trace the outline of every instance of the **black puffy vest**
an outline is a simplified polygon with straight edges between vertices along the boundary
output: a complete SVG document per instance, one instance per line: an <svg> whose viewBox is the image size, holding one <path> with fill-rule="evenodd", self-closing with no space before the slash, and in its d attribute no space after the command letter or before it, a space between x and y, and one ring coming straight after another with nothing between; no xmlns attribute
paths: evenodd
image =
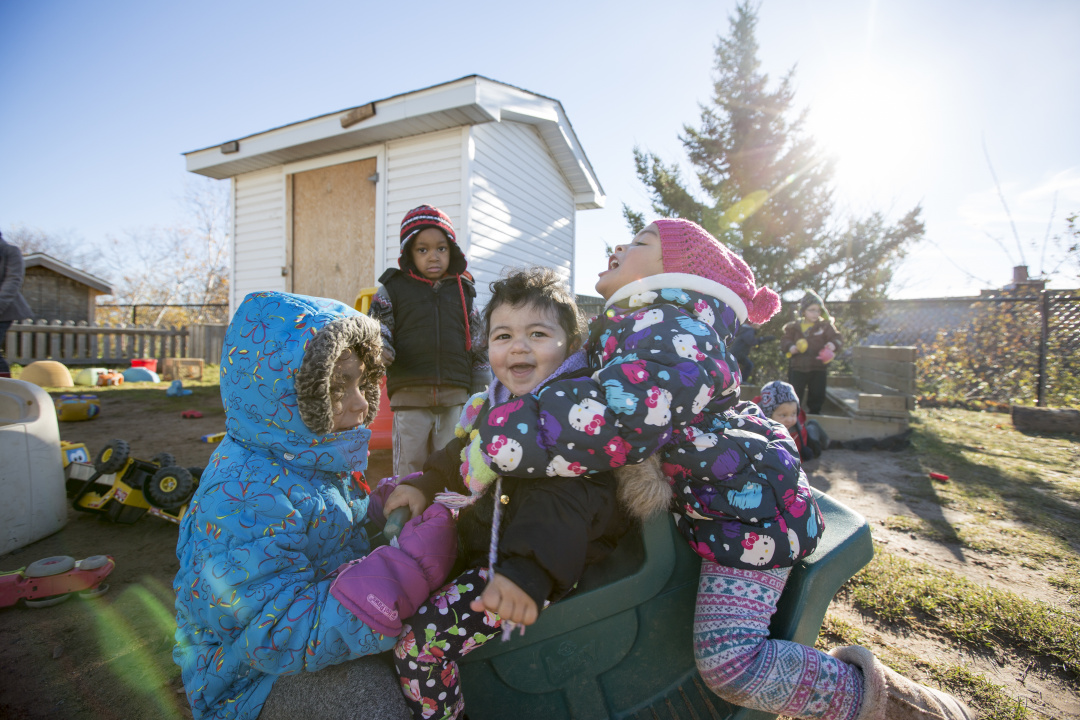
<svg viewBox="0 0 1080 720"><path fill-rule="evenodd" d="M466 343L466 312L472 312L475 289L473 282L465 277L460 278L467 308L463 307L457 279L450 276L441 281L437 290L431 283L411 277L405 270L389 269L378 280L385 287L393 308L395 361L387 370L387 390L390 397L401 387L434 385L461 387L467 390L471 387L473 356Z"/></svg>

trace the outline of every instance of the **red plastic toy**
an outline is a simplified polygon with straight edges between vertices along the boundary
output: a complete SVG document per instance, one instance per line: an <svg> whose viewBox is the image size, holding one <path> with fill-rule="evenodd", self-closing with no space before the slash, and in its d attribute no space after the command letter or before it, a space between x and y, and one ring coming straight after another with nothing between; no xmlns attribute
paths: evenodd
<svg viewBox="0 0 1080 720"><path fill-rule="evenodd" d="M181 412L181 417L187 419L193 419L202 418L203 414L197 410L186 410Z"/></svg>
<svg viewBox="0 0 1080 720"><path fill-rule="evenodd" d="M947 481L951 478L949 476L941 473L932 472L928 473L930 478L935 480L942 481Z"/></svg>
<svg viewBox="0 0 1080 720"><path fill-rule="evenodd" d="M98 597L108 590L108 585L102 582L116 568L112 556L94 555L78 562L68 556L57 556L46 558L14 571L0 573L0 607L12 606L23 600L26 606L40 608L58 604L69 598L71 593L77 593L84 599Z"/></svg>

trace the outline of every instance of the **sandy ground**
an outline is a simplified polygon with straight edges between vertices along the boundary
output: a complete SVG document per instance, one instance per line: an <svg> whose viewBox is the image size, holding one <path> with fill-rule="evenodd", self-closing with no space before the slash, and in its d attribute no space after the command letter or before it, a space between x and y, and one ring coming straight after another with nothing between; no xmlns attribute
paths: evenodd
<svg viewBox="0 0 1080 720"><path fill-rule="evenodd" d="M48 609L0 608L0 718L190 718L177 671L172 662L172 580L176 570L176 525L147 515L132 525L115 525L101 517L72 511L65 529L0 559L0 571L10 571L42 557L64 554L80 558L95 554L112 554L118 566L109 579L111 590L96 601L75 599ZM1045 572L1026 569L1000 555L984 556L946 544L924 541L908 533L887 530L882 523L891 516L935 517L948 512L926 499L927 478L913 470L916 466L910 453L832 451L806 467L814 486L831 494L868 517L876 540L896 552L1035 599L1060 603L1066 599L1045 581ZM859 627L870 646L899 648L916 656L967 664L1008 689L1032 710L1051 718L1080 718L1080 699L1062 678L1033 659L998 650L972 654L939 640L883 626L838 598L829 614ZM181 465L204 465L214 449L197 438L224 429L218 396L205 393L189 405L204 412L202 420L181 419L176 411L125 413L123 395L104 395L102 417L89 422L61 424L63 439L86 442L93 453L113 437L130 441L133 456L148 459L162 450L173 453ZM368 477L378 478L390 473L389 451L374 452Z"/></svg>

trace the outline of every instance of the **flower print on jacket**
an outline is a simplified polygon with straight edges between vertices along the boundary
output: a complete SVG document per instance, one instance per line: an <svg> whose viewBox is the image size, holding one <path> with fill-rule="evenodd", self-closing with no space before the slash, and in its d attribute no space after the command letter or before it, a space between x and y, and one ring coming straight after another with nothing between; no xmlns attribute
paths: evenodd
<svg viewBox="0 0 1080 720"><path fill-rule="evenodd" d="M211 458L180 527L177 549L180 569L174 582L177 626L173 656L180 669L195 719L257 717L276 677L282 674L317 670L331 664L389 649L396 640L376 634L328 593L336 568L371 551L363 528L369 500L347 477L347 472L365 469L369 432L365 427L319 436L305 426L298 411L294 381L312 337L326 324L357 313L339 302L280 293L259 293L246 296L226 334L221 367L221 388L228 433Z"/></svg>

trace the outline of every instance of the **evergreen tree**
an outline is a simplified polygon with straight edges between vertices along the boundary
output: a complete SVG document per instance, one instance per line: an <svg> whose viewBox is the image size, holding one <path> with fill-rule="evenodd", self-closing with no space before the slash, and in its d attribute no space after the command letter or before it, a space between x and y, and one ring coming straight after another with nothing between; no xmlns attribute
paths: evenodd
<svg viewBox="0 0 1080 720"><path fill-rule="evenodd" d="M681 176L678 165L666 163L654 154L634 148L636 173L652 194L652 210L660 216L693 219L743 256L759 281L796 300L807 287L818 291L825 299L838 292L863 301L883 298L908 245L922 237L921 208L917 206L891 226L880 213L838 222L832 196L832 162L820 154L804 129L806 111L794 113L793 69L771 90L768 75L761 72L756 37L757 9L742 1L730 19L730 34L719 38L715 50L714 85L710 103L701 105L700 127L685 126L680 138L696 173L697 189L691 189ZM635 233L645 225L645 215L624 205L624 216Z"/></svg>

